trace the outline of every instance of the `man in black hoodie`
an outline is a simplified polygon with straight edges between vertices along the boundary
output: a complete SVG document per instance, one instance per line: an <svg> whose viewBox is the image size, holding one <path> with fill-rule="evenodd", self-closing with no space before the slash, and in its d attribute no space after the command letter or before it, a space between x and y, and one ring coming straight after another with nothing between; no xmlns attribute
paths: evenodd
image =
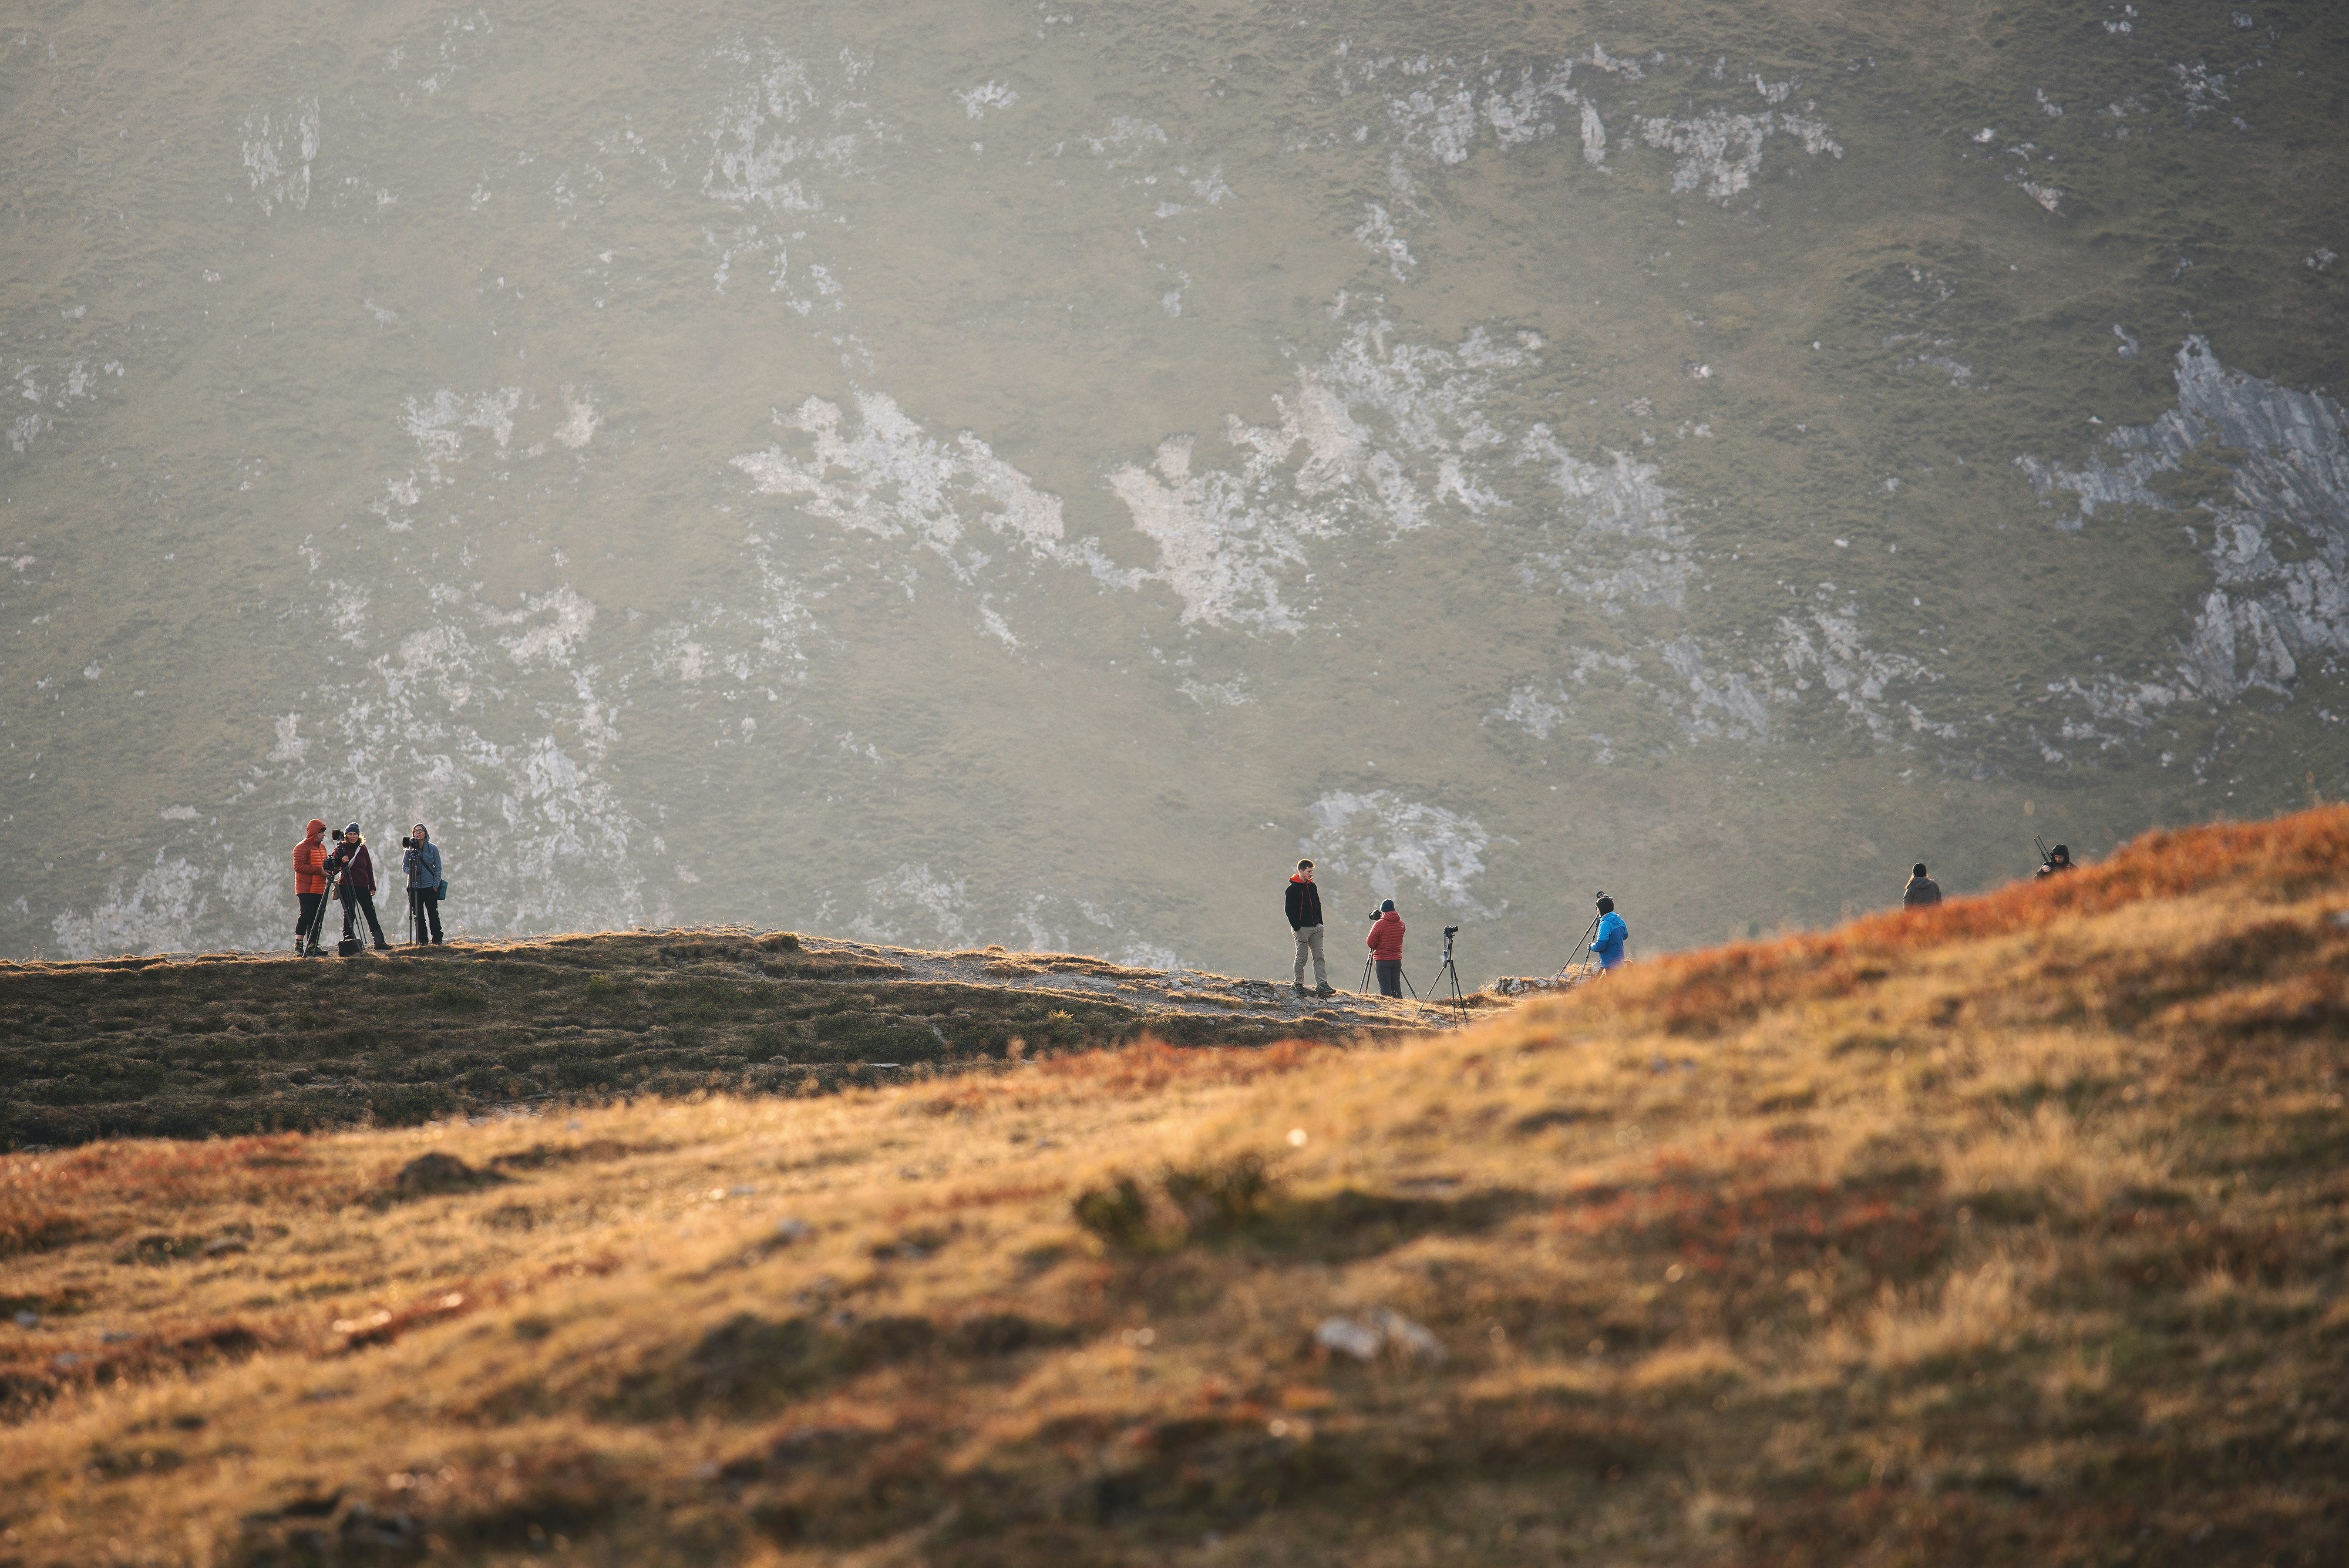
<svg viewBox="0 0 2349 1568"><path fill-rule="evenodd" d="M1297 996L1306 996L1305 966L1309 952L1315 977L1314 995L1325 997L1335 994L1326 976L1323 919L1318 890L1313 878L1313 861L1301 858L1286 889L1286 911L1295 940L1294 987Z"/></svg>

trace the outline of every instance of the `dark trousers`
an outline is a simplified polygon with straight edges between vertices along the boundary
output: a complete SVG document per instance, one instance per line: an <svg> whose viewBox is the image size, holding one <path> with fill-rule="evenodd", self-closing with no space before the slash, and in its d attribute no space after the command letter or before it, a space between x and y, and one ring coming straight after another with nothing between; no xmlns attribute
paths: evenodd
<svg viewBox="0 0 2349 1568"><path fill-rule="evenodd" d="M411 941L417 944L443 942L442 929L438 910L440 896L437 890L410 888L409 894L411 904Z"/></svg>
<svg viewBox="0 0 2349 1568"><path fill-rule="evenodd" d="M299 906L296 930L297 942L305 941L316 942L321 928L321 910L325 897L325 893L299 892L297 896Z"/></svg>
<svg viewBox="0 0 2349 1568"><path fill-rule="evenodd" d="M357 912L364 911L367 923L373 935L374 943L378 947L388 946L369 892L347 887L342 894L343 925L342 935L347 940L355 937L354 919Z"/></svg>
<svg viewBox="0 0 2349 1568"><path fill-rule="evenodd" d="M1377 981L1381 994L1390 997L1402 996L1402 961L1379 959L1375 962Z"/></svg>

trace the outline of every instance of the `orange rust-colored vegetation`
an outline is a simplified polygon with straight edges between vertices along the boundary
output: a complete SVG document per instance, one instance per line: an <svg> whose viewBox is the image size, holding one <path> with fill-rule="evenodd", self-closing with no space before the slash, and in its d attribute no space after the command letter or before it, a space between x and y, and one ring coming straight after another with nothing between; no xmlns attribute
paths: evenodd
<svg viewBox="0 0 2349 1568"><path fill-rule="evenodd" d="M1191 1050L1148 1043L822 1098L678 1098L394 1129L195 1143L120 1142L0 1160L0 1562L795 1563L2339 1563L2349 1544L2349 809L2156 835L2069 877L1791 939L1675 956L1442 1037L1376 1045Z"/></svg>

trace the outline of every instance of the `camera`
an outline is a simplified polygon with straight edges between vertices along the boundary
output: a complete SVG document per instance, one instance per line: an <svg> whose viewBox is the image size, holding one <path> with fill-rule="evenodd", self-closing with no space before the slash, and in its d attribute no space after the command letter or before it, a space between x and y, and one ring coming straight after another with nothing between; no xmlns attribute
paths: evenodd
<svg viewBox="0 0 2349 1568"><path fill-rule="evenodd" d="M417 840L410 836L404 836L399 840L400 846L404 849L414 849L417 846Z"/></svg>
<svg viewBox="0 0 2349 1568"><path fill-rule="evenodd" d="M337 828L330 831L329 837L332 841L339 844L345 837L344 830Z"/></svg>
<svg viewBox="0 0 2349 1568"><path fill-rule="evenodd" d="M1461 929L1455 925L1444 928L1443 935L1447 939L1454 937Z"/></svg>

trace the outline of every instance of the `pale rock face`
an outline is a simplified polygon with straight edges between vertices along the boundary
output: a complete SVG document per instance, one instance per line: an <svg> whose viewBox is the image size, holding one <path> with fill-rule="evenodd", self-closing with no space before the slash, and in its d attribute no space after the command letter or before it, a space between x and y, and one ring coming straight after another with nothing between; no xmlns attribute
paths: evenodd
<svg viewBox="0 0 2349 1568"><path fill-rule="evenodd" d="M871 941L916 940L944 946L967 946L968 940L965 913L969 900L964 880L950 880L936 873L926 864L902 864L894 870L865 884L869 908L849 922L852 932Z"/></svg>
<svg viewBox="0 0 2349 1568"><path fill-rule="evenodd" d="M1650 117L1640 123L1642 139L1648 146L1670 151L1680 159L1671 183L1674 192L1695 191L1723 204L1750 189L1762 165L1764 142L1775 134L1790 137L1814 159L1824 152L1840 160L1844 152L1822 122L1802 116L1774 111L1753 116L1716 109L1696 118Z"/></svg>
<svg viewBox="0 0 2349 1568"><path fill-rule="evenodd" d="M1161 556L1153 576L1168 584L1183 605L1182 620L1295 633L1307 624L1285 597L1288 579L1303 576L1316 540L1413 531L1430 526L1440 510L1454 508L1473 518L1506 505L1493 482L1504 434L1483 411L1504 373L1533 367L1537 338L1505 340L1475 328L1451 350L1396 341L1390 323L1358 321L1337 348L1272 400L1279 421L1257 426L1227 415L1221 447L1237 460L1232 466L1198 469L1199 443L1189 435L1167 439L1148 468L1130 464L1111 472L1106 482Z"/></svg>
<svg viewBox="0 0 2349 1568"><path fill-rule="evenodd" d="M2174 504L2151 486L2161 475L2180 472L2186 459L2207 443L2236 452L2224 497L2198 502L2213 583L2181 645L2177 674L2188 691L2226 702L2254 688L2288 695L2306 661L2349 654L2349 440L2339 402L2226 369L2205 338L2189 337L2174 359L2178 405L2148 425L2115 429L2084 467L2073 470L2029 456L2016 460L2047 505L2062 492L2075 499L2076 514L2059 519L2059 526L2079 529L2106 511L2133 506L2170 511ZM2132 706L2117 696L2099 697L2100 717L2144 713L2147 697L2161 692L2158 706L2177 700L2177 691L2149 686Z"/></svg>
<svg viewBox="0 0 2349 1568"><path fill-rule="evenodd" d="M314 97L285 110L255 112L244 119L241 158L251 185L253 197L265 216L281 206L298 213L308 206L311 190L311 166L318 157L321 145L321 115L319 100Z"/></svg>
<svg viewBox="0 0 2349 1568"><path fill-rule="evenodd" d="M1491 839L1475 819L1445 807L1408 800L1391 791L1351 792L1340 790L1323 794L1310 809L1318 832L1300 846L1309 852L1318 846L1321 862L1334 874L1363 877L1376 898L1417 897L1447 908L1482 910L1473 887L1485 869L1483 857Z"/></svg>
<svg viewBox="0 0 2349 1568"><path fill-rule="evenodd" d="M885 392L859 394L854 422L841 406L812 397L776 423L810 440L802 457L778 444L730 460L762 494L791 497L805 513L889 539L909 538L944 559L967 581L986 564L984 555L965 543L971 529L984 528L1043 560L1061 556L1064 534L1061 501L1041 492L968 431L946 442L931 436Z"/></svg>

